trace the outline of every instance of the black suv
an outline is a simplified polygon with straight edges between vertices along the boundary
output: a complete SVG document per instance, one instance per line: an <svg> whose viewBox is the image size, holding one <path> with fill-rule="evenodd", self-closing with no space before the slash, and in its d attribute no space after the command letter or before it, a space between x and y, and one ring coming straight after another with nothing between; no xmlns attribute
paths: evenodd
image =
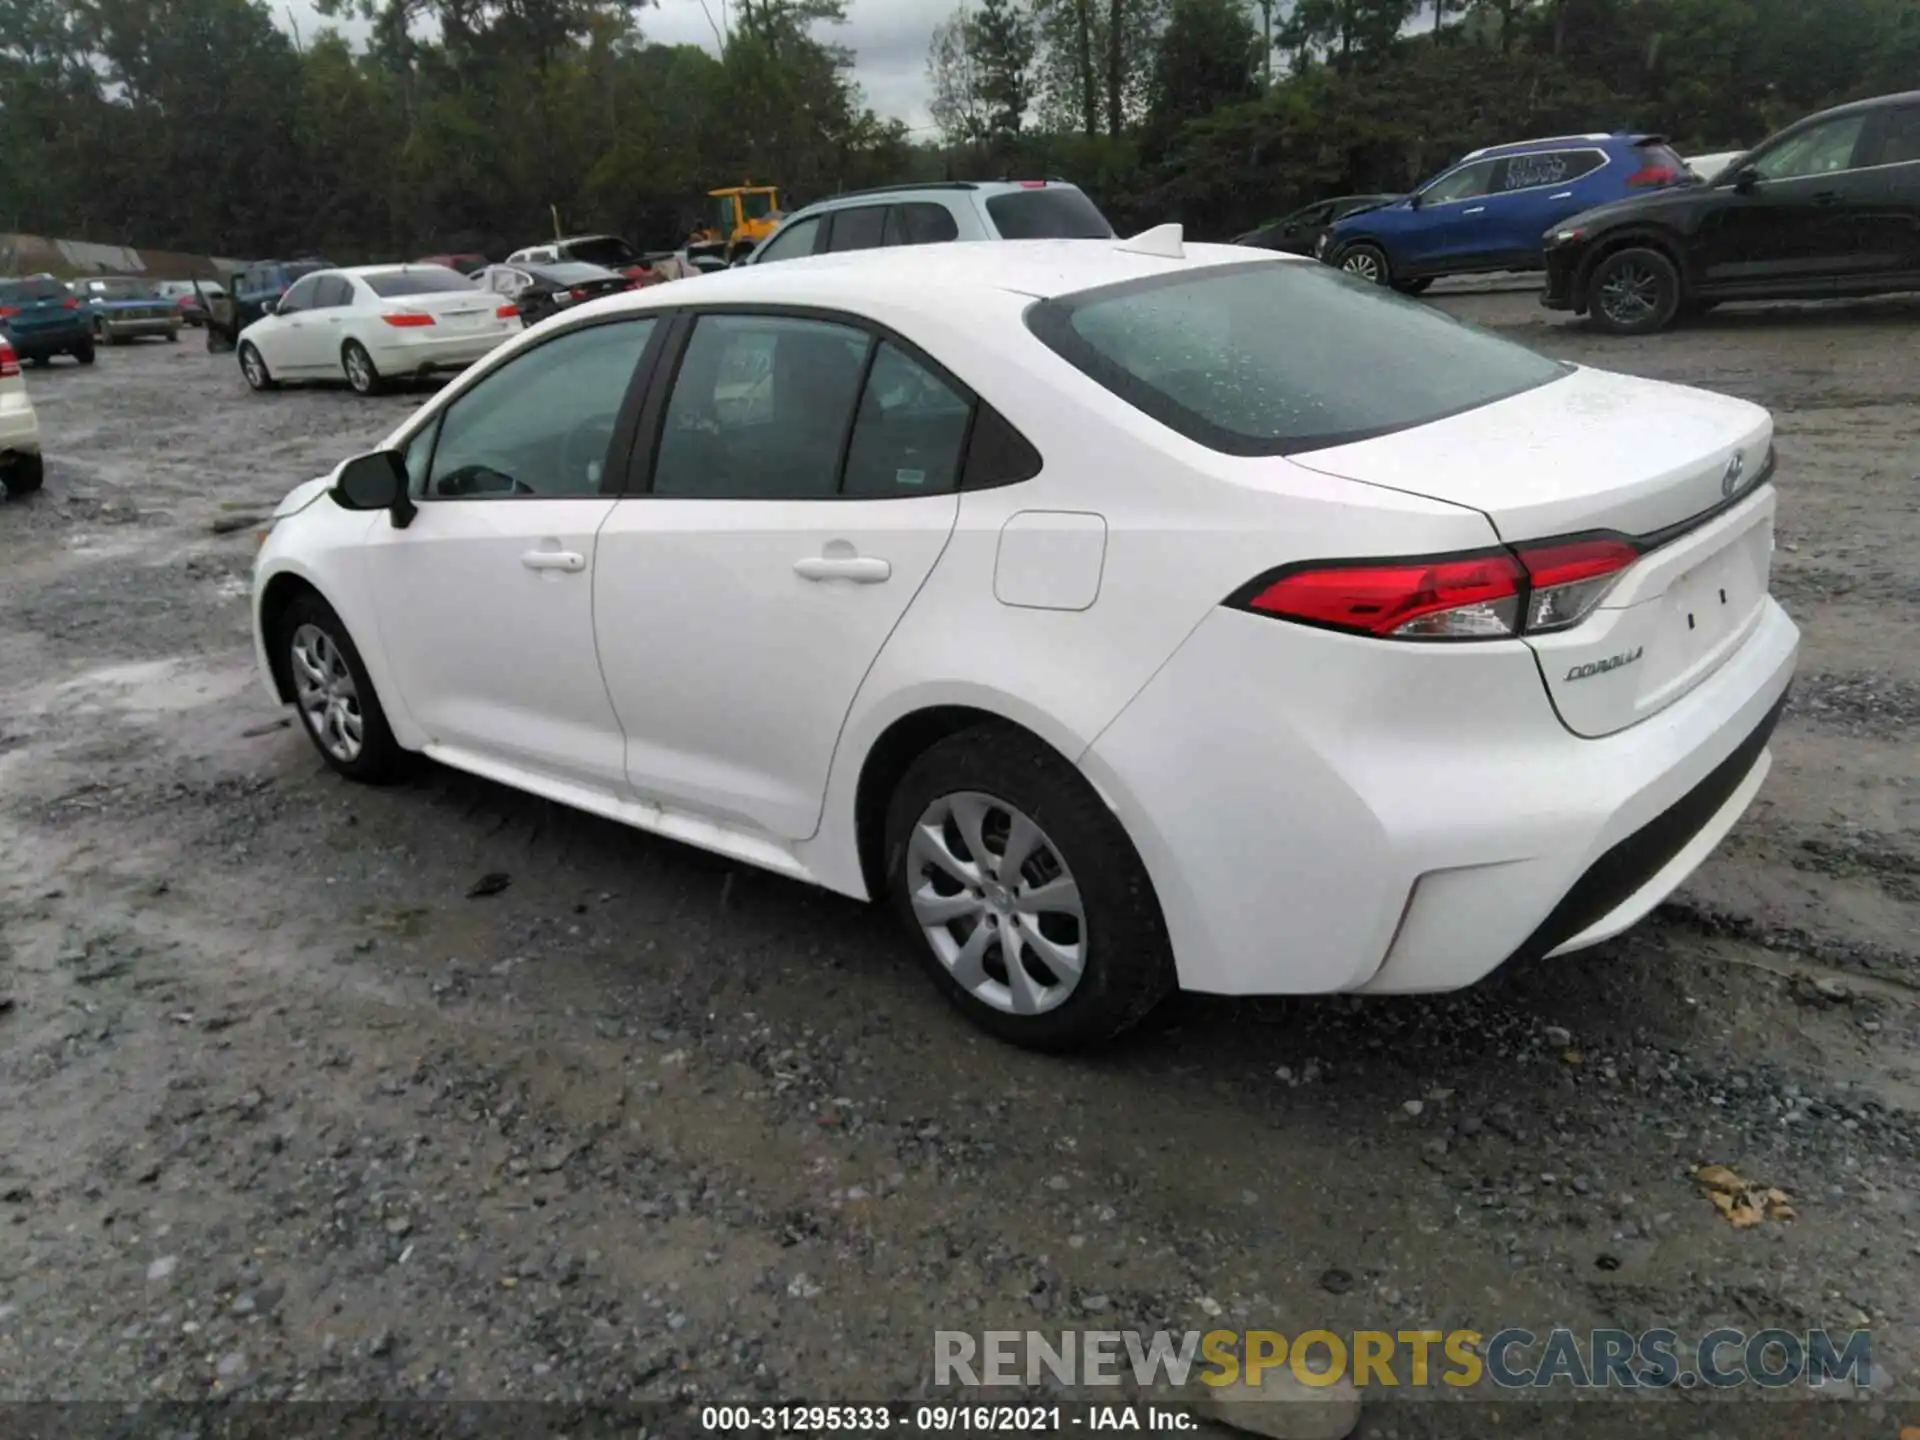
<svg viewBox="0 0 1920 1440"><path fill-rule="evenodd" d="M1731 163L1711 183L1659 190L1592 209L1569 219L1545 234L1546 289L1541 302L1549 308L1587 314L1598 328L1617 334L1646 334L1723 300L1860 296L1920 288L1920 90L1847 104L1803 119Z"/></svg>

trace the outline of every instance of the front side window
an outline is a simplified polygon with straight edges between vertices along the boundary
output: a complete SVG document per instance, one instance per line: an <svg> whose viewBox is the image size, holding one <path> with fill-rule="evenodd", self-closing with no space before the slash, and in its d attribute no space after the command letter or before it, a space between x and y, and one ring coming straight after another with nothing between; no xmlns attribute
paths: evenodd
<svg viewBox="0 0 1920 1440"><path fill-rule="evenodd" d="M866 206L834 212L829 248L833 253L880 247L884 241L888 210L887 206Z"/></svg>
<svg viewBox="0 0 1920 1440"><path fill-rule="evenodd" d="M426 492L429 498L575 497L599 495L618 415L656 321L650 317L577 329L522 353L454 400L443 415Z"/></svg>
<svg viewBox="0 0 1920 1440"><path fill-rule="evenodd" d="M864 331L835 323L781 316L707 315L698 319L681 361L665 413L652 485L655 496L712 499L804 499L829 497L837 492L841 453L866 365L869 337Z"/></svg>
<svg viewBox="0 0 1920 1440"><path fill-rule="evenodd" d="M312 308L318 292L319 277L309 276L294 283L281 298L276 311L283 316Z"/></svg>
<svg viewBox="0 0 1920 1440"><path fill-rule="evenodd" d="M1562 377L1569 368L1378 287L1314 264L1254 263L1209 268L1102 288L1039 303L1028 312L1029 326L1044 343L1120 398L1184 436L1227 454L1288 454L1336 445L1417 426L1496 401Z"/></svg>
<svg viewBox="0 0 1920 1440"><path fill-rule="evenodd" d="M803 257L812 254L821 222L820 217L809 217L788 225L769 240L757 257L755 263L766 263Z"/></svg>
<svg viewBox="0 0 1920 1440"><path fill-rule="evenodd" d="M841 493L851 496L885 498L950 492L957 487L972 411L971 402L893 344L882 341L875 352L850 441Z"/></svg>
<svg viewBox="0 0 1920 1440"><path fill-rule="evenodd" d="M1498 161L1494 159L1486 159L1462 166L1445 175L1421 192L1420 197L1423 205L1438 205L1483 196L1488 193Z"/></svg>
<svg viewBox="0 0 1920 1440"><path fill-rule="evenodd" d="M1858 112L1813 125L1778 144L1756 159L1754 168L1761 180L1786 180L1818 176L1852 168L1854 150L1868 118L1868 112Z"/></svg>

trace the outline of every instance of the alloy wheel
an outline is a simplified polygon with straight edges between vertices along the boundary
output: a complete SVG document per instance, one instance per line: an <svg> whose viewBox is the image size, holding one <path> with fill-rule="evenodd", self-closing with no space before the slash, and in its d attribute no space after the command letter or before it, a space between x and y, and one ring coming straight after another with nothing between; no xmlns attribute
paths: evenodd
<svg viewBox="0 0 1920 1440"><path fill-rule="evenodd" d="M1025 1016L1050 1012L1071 997L1084 974L1087 956L1085 915L1080 890L1056 845L1033 819L1005 801L967 790L939 797L925 809L910 836L906 866L911 910L939 961L968 993L995 1010Z"/></svg>
<svg viewBox="0 0 1920 1440"><path fill-rule="evenodd" d="M1347 256L1342 260L1341 268L1344 272L1372 284L1382 284L1382 272L1380 264L1372 252L1361 250Z"/></svg>
<svg viewBox="0 0 1920 1440"><path fill-rule="evenodd" d="M373 389L374 375L369 357L357 346L350 346L345 352L344 363L349 383L355 391L363 394Z"/></svg>
<svg viewBox="0 0 1920 1440"><path fill-rule="evenodd" d="M1649 267L1634 261L1627 261L1618 265L1608 273L1600 288L1598 302L1610 321L1628 327L1643 323L1657 311L1659 305L1660 277Z"/></svg>
<svg viewBox="0 0 1920 1440"><path fill-rule="evenodd" d="M355 679L338 644L324 629L307 622L297 627L291 639L290 650L297 699L303 718L322 747L339 762L350 764L359 757L364 741L364 721Z"/></svg>
<svg viewBox="0 0 1920 1440"><path fill-rule="evenodd" d="M245 377L252 388L261 389L265 387L267 376L264 364L257 350L249 344L241 355L241 364Z"/></svg>

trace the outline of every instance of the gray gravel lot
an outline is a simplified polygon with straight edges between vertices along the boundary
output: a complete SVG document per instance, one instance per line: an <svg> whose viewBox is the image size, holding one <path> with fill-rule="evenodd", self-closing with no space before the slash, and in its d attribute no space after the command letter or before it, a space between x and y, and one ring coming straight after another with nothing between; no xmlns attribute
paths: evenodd
<svg viewBox="0 0 1920 1440"><path fill-rule="evenodd" d="M1548 316L1527 293L1439 301L1554 355L1736 393L1776 409L1781 463L1777 591L1804 629L1803 672L1760 803L1673 905L1620 941L1578 957L1512 968L1455 997L1187 1003L1168 1027L1095 1059L1051 1060L998 1047L946 1011L881 913L445 771L387 792L336 781L253 681L246 625L247 517L393 425L420 396L365 401L325 388L257 396L196 340L103 350L97 367L29 371L50 457L46 493L0 512L0 1398L890 1399L929 1393L935 1328L1377 1328L1873 1326L1881 1383L1920 1400L1920 1074L1920 303L1740 308L1651 340L1608 340ZM1713 1162L1790 1193L1798 1217L1736 1231L1689 1174ZM1430 1407L1372 1398L1361 1434L1424 1434ZM503 894L468 898L484 872L512 877ZM1866 1433L1894 1436L1892 1419L1860 1402Z"/></svg>

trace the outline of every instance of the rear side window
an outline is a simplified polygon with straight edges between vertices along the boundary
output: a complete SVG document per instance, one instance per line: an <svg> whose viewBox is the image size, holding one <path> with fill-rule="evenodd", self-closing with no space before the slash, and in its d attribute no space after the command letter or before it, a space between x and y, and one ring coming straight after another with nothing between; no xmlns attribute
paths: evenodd
<svg viewBox="0 0 1920 1440"><path fill-rule="evenodd" d="M472 280L444 267L434 266L405 271L362 276L362 280L378 297L391 298L411 295L470 291L476 288Z"/></svg>
<svg viewBox="0 0 1920 1440"><path fill-rule="evenodd" d="M1604 153L1590 149L1543 152L1509 157L1496 187L1503 192L1570 183L1605 165L1608 160Z"/></svg>
<svg viewBox="0 0 1920 1440"><path fill-rule="evenodd" d="M351 305L353 296L351 284L344 276L330 275L319 279L311 308L333 308Z"/></svg>
<svg viewBox="0 0 1920 1440"><path fill-rule="evenodd" d="M833 212L829 248L833 253L880 247L884 242L888 208L884 206L866 206Z"/></svg>
<svg viewBox="0 0 1920 1440"><path fill-rule="evenodd" d="M1875 151L1867 157L1866 164L1900 164L1920 161L1920 105L1903 105L1886 112L1881 122L1881 130Z"/></svg>
<svg viewBox="0 0 1920 1440"><path fill-rule="evenodd" d="M885 244L890 246L948 242L957 240L959 233L957 223L946 207L930 202L909 202L892 206L888 218L885 233Z"/></svg>
<svg viewBox="0 0 1920 1440"><path fill-rule="evenodd" d="M1183 272L1043 301L1027 312L1035 336L1104 387L1169 428L1210 448L1237 456L1306 452L1410 428L1497 401L1562 377L1570 368L1373 285L1350 279L1326 267L1301 263L1254 263Z"/></svg>
<svg viewBox="0 0 1920 1440"><path fill-rule="evenodd" d="M956 488L972 412L971 402L891 343L881 342L874 354L849 444L841 493L852 496L883 498L948 492Z"/></svg>
<svg viewBox="0 0 1920 1440"><path fill-rule="evenodd" d="M999 194L987 200L986 208L1000 238L1011 240L1049 238L1112 238L1115 232L1104 216L1084 193L1070 186L1050 186Z"/></svg>
<svg viewBox="0 0 1920 1440"><path fill-rule="evenodd" d="M36 301L57 298L64 298L67 293L63 285L49 278L32 278L23 280L0 282L0 300L15 301Z"/></svg>
<svg viewBox="0 0 1920 1440"><path fill-rule="evenodd" d="M637 263L638 255L631 245L617 237L601 237L572 243L567 248L569 258L576 262L608 268L622 268Z"/></svg>

